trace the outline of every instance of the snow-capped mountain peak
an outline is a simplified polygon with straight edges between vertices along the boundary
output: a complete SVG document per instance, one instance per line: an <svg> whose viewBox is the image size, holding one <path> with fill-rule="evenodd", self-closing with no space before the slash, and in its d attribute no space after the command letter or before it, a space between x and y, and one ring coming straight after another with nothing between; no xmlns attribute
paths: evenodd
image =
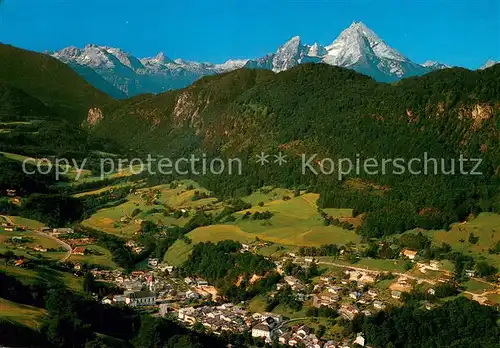
<svg viewBox="0 0 500 348"><path fill-rule="evenodd" d="M197 62L180 59L171 60L162 51L154 57L138 59L118 48L91 44L81 48L71 46L51 54L69 65L89 81L96 80L95 73L104 79L108 87L113 86L129 96L141 93L156 93L172 89L185 87L203 76L231 71L242 67L264 69L280 72L308 62L316 63L320 62L352 69L369 76L379 81L390 82L409 76L422 75L433 70L447 68L447 65L436 62L427 62L422 65L413 62L388 45L372 30L362 22L354 22L342 32L328 47L317 43L310 45L304 44L299 36L294 36L277 49L276 53L252 60L237 59L218 64ZM490 61L485 67L493 65Z"/></svg>
<svg viewBox="0 0 500 348"><path fill-rule="evenodd" d="M293 67L302 62L304 58L307 54L309 50L307 46L303 45L299 36L294 36L288 41L278 49L273 59L273 66L272 70L275 72L283 71Z"/></svg>
<svg viewBox="0 0 500 348"><path fill-rule="evenodd" d="M163 52L159 52L154 58L154 60L160 63L162 63L171 62L171 61Z"/></svg>
<svg viewBox="0 0 500 348"><path fill-rule="evenodd" d="M488 60L484 65L480 67L480 70L483 70L493 66L500 63L500 61L495 61L491 59L488 59Z"/></svg>
<svg viewBox="0 0 500 348"><path fill-rule="evenodd" d="M312 57L319 57L323 56L327 54L327 51L325 47L321 45L320 46L317 42L310 46L308 51L308 55Z"/></svg>
<svg viewBox="0 0 500 348"><path fill-rule="evenodd" d="M435 61L428 60L421 65L424 67L431 68L435 70L451 68L449 65Z"/></svg>
<svg viewBox="0 0 500 348"><path fill-rule="evenodd" d="M408 60L396 50L390 47L362 22L353 22L348 28L344 30L332 44L326 47L328 57L325 60L325 62L333 65L348 66L354 65L361 60L371 59L374 57L381 59L387 59L404 62Z"/></svg>
<svg viewBox="0 0 500 348"><path fill-rule="evenodd" d="M221 64L216 64L215 66L218 71L222 72L226 72L234 70L241 68L245 66L249 60L247 59L231 59Z"/></svg>

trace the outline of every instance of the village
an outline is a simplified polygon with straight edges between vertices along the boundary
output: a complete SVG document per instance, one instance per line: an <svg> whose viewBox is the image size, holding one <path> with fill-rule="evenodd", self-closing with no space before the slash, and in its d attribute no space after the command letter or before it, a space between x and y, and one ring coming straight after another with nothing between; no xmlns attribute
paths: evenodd
<svg viewBox="0 0 500 348"><path fill-rule="evenodd" d="M218 293L216 288L203 279L193 277L177 278L174 267L154 259L148 259L149 270L134 271L127 275L118 270L90 270L96 280L109 282L124 290L122 294L104 297L101 302L108 305L128 306L159 316L174 318L188 327L199 328L218 334L225 332L237 333L250 332L253 337L264 341L270 344L276 341L283 345L295 346L300 344L309 348L321 348L365 346L363 333L358 333L355 338L337 341L318 338L311 328L303 324L294 325L295 319L271 312L251 312L247 303L234 304L226 302ZM403 294L412 290L416 284L423 283L430 296L435 294L434 286L451 281L451 274L444 271L437 282L417 280L410 276L398 275L348 267L338 268L314 279L312 283L307 284L292 276L283 274L283 263L291 261L302 267L309 267L317 262L313 257L297 257L293 252L280 260L275 260L276 269L284 278L268 296L272 298L284 287L290 287L296 300L315 308L329 308L337 314L339 319L351 321L359 314L370 316L391 306L401 306ZM423 270L439 271L440 264L437 260L429 263L415 263ZM435 305L426 301L425 308L431 310ZM391 282L385 289L377 284ZM74 270L79 272L81 265L77 264ZM411 259L412 252L406 252Z"/></svg>
<svg viewBox="0 0 500 348"><path fill-rule="evenodd" d="M90 268L80 262L69 263L75 276L82 276L85 267L97 281L113 284L120 292L100 299L103 304L118 306L128 306L156 316L166 316L177 320L187 327L209 331L217 335L226 332L237 334L249 332L253 338L260 339L269 344L276 342L283 345L294 346L301 345L308 348L323 348L365 346L364 333L359 333L354 337L335 340L317 336L312 328L302 321L276 313L251 311L248 303L229 304L218 292L217 288L203 279L194 277L179 277L174 266L150 257L145 268L127 273L120 269ZM287 252L281 257L271 259L282 279L268 295L271 300L286 288L290 289L294 299L307 308L327 308L340 320L351 321L358 315L371 316L380 311L403 304L403 296L417 287L431 296L435 295L437 286L453 282L453 273L443 269L439 260L419 261L416 250L402 249L399 257L413 264L413 273L382 272L377 270L364 269L351 265L326 261L323 257L298 256L293 252ZM71 255L87 256L94 251L84 247L96 242L93 238L79 236L70 228L41 228L38 232L55 239L61 243L61 249ZM286 273L284 269L289 262L306 270L312 266L323 268L321 274L306 282ZM262 241L249 244L242 244L241 253L255 253L270 244ZM142 253L144 247L130 239L126 244L136 254ZM4 229L23 230L27 227L4 223ZM429 301L425 301L423 307L429 311L437 305ZM482 305L490 305L487 300L475 297ZM465 270L467 276L474 277L474 270ZM8 243L16 243L20 237L11 237ZM36 245L33 250L39 252L48 252ZM23 266L21 259L16 261L16 266ZM432 273L434 277L424 277Z"/></svg>

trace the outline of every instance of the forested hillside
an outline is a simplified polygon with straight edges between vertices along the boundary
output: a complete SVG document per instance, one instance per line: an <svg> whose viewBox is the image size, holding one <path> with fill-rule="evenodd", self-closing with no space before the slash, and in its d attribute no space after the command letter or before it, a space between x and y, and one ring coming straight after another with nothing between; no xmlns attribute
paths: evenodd
<svg viewBox="0 0 500 348"><path fill-rule="evenodd" d="M238 195L265 184L283 184L294 187L308 187L321 193L320 204L324 207L355 207L355 214L368 213L360 230L364 235L375 236L401 232L413 227L442 228L473 213L500 210L497 171L500 162L498 127L500 112L500 66L475 72L464 69L448 69L431 73L422 77L406 79L394 84L383 84L350 70L319 64L306 64L278 74L257 70L240 70L222 75L204 78L184 90L168 92L157 96L147 95L132 98L104 117L93 129L94 134L112 138L128 146L136 146L146 151L175 157L203 151L213 155L242 157L250 160L244 177L208 177L202 178L208 186L222 196ZM317 158L378 158L420 158L424 155L448 162L462 155L467 158L483 158L479 176L434 174L420 175L371 175L362 173L355 175L368 183L368 189L348 186L348 176L339 181L337 175L301 175L299 156L303 154L318 154ZM275 170L268 168L264 170L253 164L254 155L262 151L283 151L289 158L288 165Z"/></svg>
<svg viewBox="0 0 500 348"><path fill-rule="evenodd" d="M103 108L114 104L114 100L88 83L65 64L50 56L21 49L8 45L0 44L0 55L2 62L0 69L0 81L22 90L33 97L38 99L51 108L52 112L62 118L80 121L86 117L90 108Z"/></svg>

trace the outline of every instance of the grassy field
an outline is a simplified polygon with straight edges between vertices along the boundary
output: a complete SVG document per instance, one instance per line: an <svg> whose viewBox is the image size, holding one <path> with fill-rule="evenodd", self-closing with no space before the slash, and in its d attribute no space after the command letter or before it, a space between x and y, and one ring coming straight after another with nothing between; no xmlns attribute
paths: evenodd
<svg viewBox="0 0 500 348"><path fill-rule="evenodd" d="M253 206L258 206L259 203L262 202L265 204L278 200L282 200L284 196L293 197L294 191L289 189L268 187L264 187L254 192L250 195L241 199L248 203L249 203Z"/></svg>
<svg viewBox="0 0 500 348"><path fill-rule="evenodd" d="M47 312L43 309L13 302L2 298L0 298L0 318L24 325L36 330L40 329L43 319L47 316Z"/></svg>
<svg viewBox="0 0 500 348"><path fill-rule="evenodd" d="M165 225L176 225L183 226L190 218L184 218L176 219L172 216L165 216L161 213L147 213L154 208L164 208L164 205L176 209L184 209L192 212L196 209L202 209L211 211L222 208L222 204L215 204L216 198L209 198L192 201L195 191L207 192L192 181L186 180L180 182L179 186L174 189L170 189L169 185L162 185L138 190L139 194L155 190L159 190L160 194L157 200L158 204L154 205L147 204L138 194L129 195L126 202L118 206L102 209L95 213L88 219L83 221L83 225L109 233L127 237L132 237L140 228L140 224L132 222L124 223L119 220L123 217L130 216L135 209L140 208L141 212L131 220L139 219L146 220ZM187 190L187 185L193 185L193 189Z"/></svg>
<svg viewBox="0 0 500 348"><path fill-rule="evenodd" d="M9 266L4 264L0 264L0 271L15 277L24 284L29 285L38 282L43 282L58 283L64 285L73 291L80 293L83 291L83 279L72 275L72 274L42 267L39 267L35 269L31 269Z"/></svg>
<svg viewBox="0 0 500 348"><path fill-rule="evenodd" d="M30 229L38 229L46 226L43 223L35 220L25 218L18 216L7 216L17 225L21 225L26 226Z"/></svg>
<svg viewBox="0 0 500 348"><path fill-rule="evenodd" d="M474 293L480 294L484 292L489 291L493 289L493 287L487 284L471 279L466 282L462 284L466 290L467 291Z"/></svg>
<svg viewBox="0 0 500 348"><path fill-rule="evenodd" d="M248 243L254 241L256 238L239 230L236 226L228 225L210 225L212 226L201 227L189 233L188 236L192 241L191 245L186 244L183 240L178 240L170 247L165 255L164 260L169 264L176 266L181 265L188 257L191 252L193 245L202 242L206 242L210 241L214 243L224 240L234 240L243 243Z"/></svg>
<svg viewBox="0 0 500 348"><path fill-rule="evenodd" d="M317 257L317 260L321 262L328 262L370 270L378 271L405 272L404 266L407 261L401 260L377 259L366 258L362 258L357 262L353 264L348 261L340 259L336 259L332 257L325 256L323 257ZM324 264L320 264L321 267L327 269L331 268L335 270L340 268L333 265Z"/></svg>
<svg viewBox="0 0 500 348"><path fill-rule="evenodd" d="M280 304L270 312L281 315L284 317L292 318L302 318L307 317L306 313L307 311L307 307L305 306L299 311L297 312L293 311L287 307L282 304Z"/></svg>
<svg viewBox="0 0 500 348"><path fill-rule="evenodd" d="M13 252L18 256L32 257L31 255L40 253L43 257L54 260L60 260L65 254L65 252L47 252L43 253L29 249L38 246L49 249L57 249L61 246L55 241L48 237L42 236L31 231L20 231L10 232L1 227L0 228L0 253L4 253L9 250ZM33 239L29 243L15 244L7 243L7 240L11 237L25 237Z"/></svg>
<svg viewBox="0 0 500 348"><path fill-rule="evenodd" d="M124 182L126 183L122 183L114 185L106 186L102 188L89 191L81 192L73 195L73 197L74 197L78 198L92 195L96 195L110 190L119 188L125 186L130 185L130 182Z"/></svg>
<svg viewBox="0 0 500 348"><path fill-rule="evenodd" d="M248 310L253 313L262 313L266 312L267 300L267 298L263 295L258 295L251 299L248 303Z"/></svg>
<svg viewBox="0 0 500 348"><path fill-rule="evenodd" d="M487 296L487 297L489 300L498 304L500 304L500 293L498 294L492 294Z"/></svg>
<svg viewBox="0 0 500 348"><path fill-rule="evenodd" d="M481 213L478 217L464 223L457 223L452 225L450 231L441 230L421 231L430 237L437 246L444 242L450 244L454 250L460 251L465 254L469 254L474 256L483 257L489 262L499 267L500 265L500 255L492 255L488 253L488 249L494 246L500 239L500 215L492 213ZM480 239L475 245L470 244L468 240L470 232ZM416 229L411 232L416 232Z"/></svg>
<svg viewBox="0 0 500 348"><path fill-rule="evenodd" d="M184 242L178 241L168 250L165 256L165 261L177 266L186 260L193 245L200 242L211 241L215 242L228 239L246 243L259 239L275 243L271 246L266 248L261 253L268 256L274 254L278 246L282 246L288 250L295 249L299 246L319 246L325 244L346 244L350 242L360 243L360 238L354 231L350 231L334 226L325 226L317 211L316 202L319 196L315 194L304 194L286 201L281 199L281 195L290 192L278 190L280 199L265 202L263 207L256 207L235 213L237 221L226 225L214 225L193 230L187 236L192 240L192 244L188 245ZM247 212L253 213L257 211L269 211L274 214L270 220L264 220L242 219L243 215ZM262 201L263 195L260 191L246 198L248 202ZM339 215L349 212L349 210L339 211Z"/></svg>
<svg viewBox="0 0 500 348"><path fill-rule="evenodd" d="M264 240L286 245L313 246L319 246L323 244L345 244L349 242L359 243L361 238L352 231L348 231L341 228L333 226L325 226L322 219L317 212L316 200L320 197L316 194L308 193L285 201L281 199L272 201L267 203L262 207L255 207L235 214L238 219L235 224L242 231ZM249 219L244 220L240 218L248 211L252 213L259 211L269 211L274 214L272 218L264 221ZM339 210L337 214L342 215L342 210Z"/></svg>
<svg viewBox="0 0 500 348"><path fill-rule="evenodd" d="M74 263L78 262L82 263L86 263L90 265L100 265L105 267L114 268L112 269L118 268L118 265L112 261L112 255L108 250L101 247L97 245L84 245L80 246L85 248L94 252L94 254L84 255L71 255L68 261Z"/></svg>

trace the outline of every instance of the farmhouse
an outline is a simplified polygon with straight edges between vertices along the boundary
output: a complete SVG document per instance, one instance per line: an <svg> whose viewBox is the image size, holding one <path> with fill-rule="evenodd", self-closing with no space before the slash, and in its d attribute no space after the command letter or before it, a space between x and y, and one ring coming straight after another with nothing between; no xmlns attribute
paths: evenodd
<svg viewBox="0 0 500 348"><path fill-rule="evenodd" d="M365 338L364 338L362 333L358 333L356 338L354 342L352 343L355 344L356 344L363 347L365 344Z"/></svg>
<svg viewBox="0 0 500 348"><path fill-rule="evenodd" d="M466 271L465 269L465 274L469 277L474 277L475 275L475 271L472 269L467 269Z"/></svg>
<svg viewBox="0 0 500 348"><path fill-rule="evenodd" d="M402 255L411 260L414 260L418 252L414 250L408 249L403 249L401 252Z"/></svg>
<svg viewBox="0 0 500 348"><path fill-rule="evenodd" d="M72 254L77 255L85 255L86 249L87 248L81 247L77 247L73 249Z"/></svg>

